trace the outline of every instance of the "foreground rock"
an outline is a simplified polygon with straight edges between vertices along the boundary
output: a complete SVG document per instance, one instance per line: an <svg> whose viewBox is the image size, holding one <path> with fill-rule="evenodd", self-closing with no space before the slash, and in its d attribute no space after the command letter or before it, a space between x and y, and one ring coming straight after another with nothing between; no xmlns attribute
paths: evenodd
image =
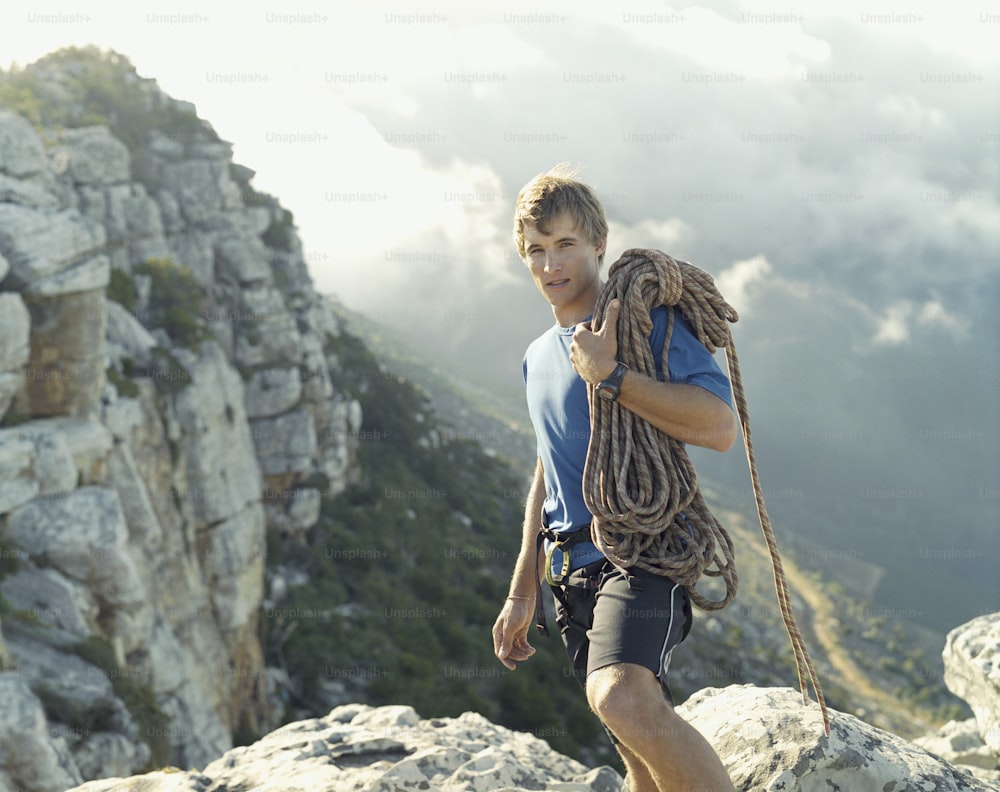
<svg viewBox="0 0 1000 792"><path fill-rule="evenodd" d="M903 739L870 725L853 716L831 710L831 735L824 735L818 705L803 706L800 694L789 688L758 688L749 684L721 689L709 688L697 692L677 710L715 746L737 789L758 792L870 791L885 792L983 792L997 789Z"/></svg>
<svg viewBox="0 0 1000 792"><path fill-rule="evenodd" d="M514 732L495 725L476 713L465 713L461 717L423 720L408 706L373 707L347 704L331 711L325 718L287 724L251 746L232 749L199 772L156 772L127 779L103 779L75 787L76 792L203 792L210 789L262 789L310 792L323 789L388 791L401 790L464 790L476 792L548 789L564 792L617 792L622 780L610 767L590 769L552 750L546 742L528 733Z"/></svg>
<svg viewBox="0 0 1000 792"><path fill-rule="evenodd" d="M1000 756L1000 612L981 616L953 630L949 634L942 654L945 667L945 683L950 690L968 702L975 716L983 742L995 756Z"/></svg>
<svg viewBox="0 0 1000 792"><path fill-rule="evenodd" d="M917 745L968 771L980 779L1000 786L1000 760L985 744L980 734L976 720L972 718L963 721L949 721L934 734L913 740Z"/></svg>
<svg viewBox="0 0 1000 792"><path fill-rule="evenodd" d="M622 779L609 767L590 769L552 750L545 742L529 734L507 730L472 712L452 719L420 719L410 706L372 707L353 703L335 708L326 717L286 725L251 746L232 749L200 771L156 772L130 778L93 781L74 788L79 792L199 792L227 789L317 790L321 788L365 792L528 790L618 792ZM705 688L678 709L715 746L737 789L746 792L984 792L998 789L915 745L846 714L831 710L831 735L824 735L817 705L803 706L799 693L789 688L760 688L750 685L736 685L721 689Z"/></svg>

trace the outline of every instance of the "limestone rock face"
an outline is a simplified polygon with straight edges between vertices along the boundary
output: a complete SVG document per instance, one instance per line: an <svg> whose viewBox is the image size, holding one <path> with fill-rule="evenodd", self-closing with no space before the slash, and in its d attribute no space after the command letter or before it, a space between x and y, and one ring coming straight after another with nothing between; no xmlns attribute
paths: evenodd
<svg viewBox="0 0 1000 792"><path fill-rule="evenodd" d="M41 136L27 119L0 109L0 420L0 590L5 606L0 662L12 699L0 690L0 791L58 789L103 775L129 775L148 762L201 768L233 746L233 733L265 733L281 720L260 643L259 618L264 595L266 531L302 535L318 522L322 497L340 492L359 477L356 453L362 406L333 385L342 378L328 341L342 332L323 298L314 290L290 216L276 201L249 186L254 171L233 164L231 147L194 116L194 108L164 95L154 82L133 73L122 75L138 109L182 127L121 135L104 126L46 129ZM84 117L93 110L72 104L81 92L65 83L93 63L38 63L39 102L54 101L71 116ZM180 303L142 267L151 263L198 292ZM88 667L88 684L47 684L78 668L86 651L98 651L105 663ZM6 751L6 734L33 734L24 756L39 766L30 772ZM128 707L163 716L156 724L141 723ZM123 677L131 682L131 697L114 694Z"/></svg>
<svg viewBox="0 0 1000 792"><path fill-rule="evenodd" d="M948 635L942 655L945 668L944 681L949 689L968 703L974 714L981 740L995 760L994 768L1000 767L1000 612L981 616L951 631Z"/></svg>
<svg viewBox="0 0 1000 792"><path fill-rule="evenodd" d="M697 692L678 708L678 713L699 730L717 751L737 789L758 792L792 792L882 790L932 790L936 792L983 792L994 788L903 739L868 724L850 715L831 710L831 735L824 735L818 705L804 706L799 692L788 688L758 688L752 685L736 685L725 688L706 688Z"/></svg>
<svg viewBox="0 0 1000 792"><path fill-rule="evenodd" d="M103 290L92 290L46 298L28 297L26 301L31 315L31 351L26 371L24 397L19 412L35 416L82 415L94 407L102 394L105 383L105 337L106 317ZM103 282L107 282L106 269Z"/></svg>
<svg viewBox="0 0 1000 792"><path fill-rule="evenodd" d="M127 779L106 779L77 786L74 792L164 792L178 790L279 788L287 792L333 789L407 790L488 792L548 789L566 792L618 792L622 779L608 767L591 769L553 751L542 739L498 727L476 713L466 713L458 718L423 720L409 707L397 706L374 708L362 705L345 705L334 709L324 718L289 724L250 746L233 749L198 772L182 773L155 772Z"/></svg>
<svg viewBox="0 0 1000 792"><path fill-rule="evenodd" d="M0 720L0 788L37 790L41 792L60 792L81 781L80 775L70 758L64 741L51 739L46 727L46 717L41 703L32 693L21 674L10 672L0 672L0 699L3 703L3 716Z"/></svg>

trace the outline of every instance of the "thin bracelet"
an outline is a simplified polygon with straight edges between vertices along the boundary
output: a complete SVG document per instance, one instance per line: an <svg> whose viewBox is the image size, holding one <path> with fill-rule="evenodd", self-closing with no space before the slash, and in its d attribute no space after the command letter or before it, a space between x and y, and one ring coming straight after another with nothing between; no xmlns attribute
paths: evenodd
<svg viewBox="0 0 1000 792"><path fill-rule="evenodd" d="M534 597L520 596L516 596L510 595L506 598L509 600L531 600L535 599Z"/></svg>

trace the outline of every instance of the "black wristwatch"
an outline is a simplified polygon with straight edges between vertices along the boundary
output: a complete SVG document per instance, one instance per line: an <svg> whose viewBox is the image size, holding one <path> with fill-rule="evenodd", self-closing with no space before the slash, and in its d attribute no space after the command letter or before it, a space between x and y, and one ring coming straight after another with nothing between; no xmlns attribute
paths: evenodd
<svg viewBox="0 0 1000 792"><path fill-rule="evenodd" d="M609 401L615 401L619 397L621 384L628 369L624 363L618 362L617 366L611 374L604 380L595 386L595 390L600 397Z"/></svg>

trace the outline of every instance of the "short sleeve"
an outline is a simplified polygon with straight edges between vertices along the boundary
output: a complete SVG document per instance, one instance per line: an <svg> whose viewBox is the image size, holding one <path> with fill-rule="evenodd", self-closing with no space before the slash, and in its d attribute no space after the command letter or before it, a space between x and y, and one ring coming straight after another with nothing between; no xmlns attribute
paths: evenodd
<svg viewBox="0 0 1000 792"><path fill-rule="evenodd" d="M670 382L696 385L712 393L732 407L731 382L706 347L697 340L690 325L679 311L675 311L675 319L668 352L668 370ZM649 339L656 364L658 378L664 379L662 371L662 352L670 310L662 305L652 310L653 330Z"/></svg>

